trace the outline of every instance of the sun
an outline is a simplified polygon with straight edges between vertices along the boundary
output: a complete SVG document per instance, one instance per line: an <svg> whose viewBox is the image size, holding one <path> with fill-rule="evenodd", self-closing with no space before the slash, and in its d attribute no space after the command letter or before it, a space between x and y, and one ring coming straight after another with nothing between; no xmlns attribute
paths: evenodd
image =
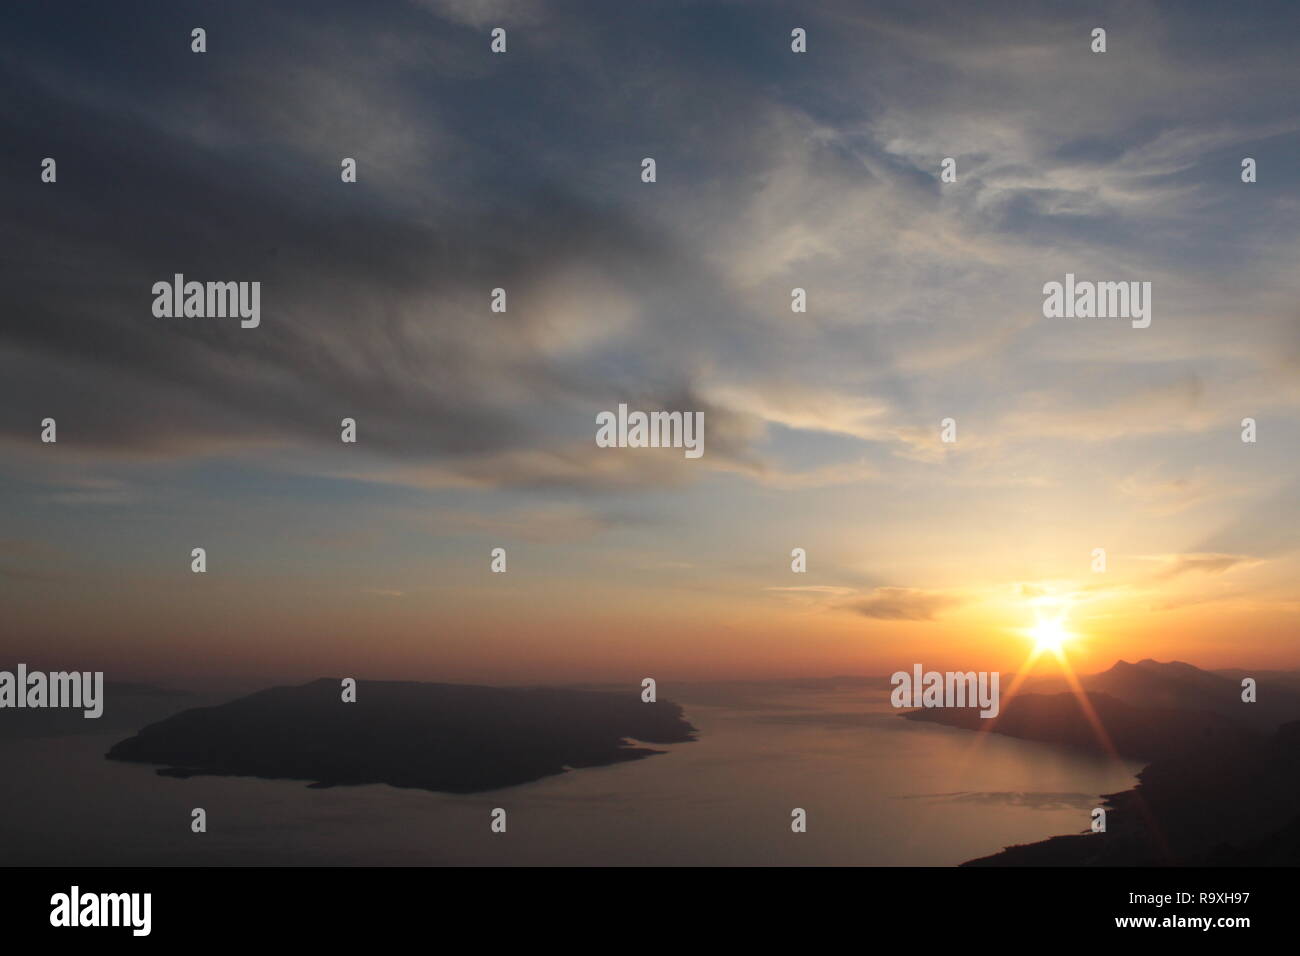
<svg viewBox="0 0 1300 956"><path fill-rule="evenodd" d="M1065 628L1060 618L1040 619L1036 625L1028 630L1028 634L1035 642L1035 651L1050 651L1058 654L1065 644L1072 636Z"/></svg>

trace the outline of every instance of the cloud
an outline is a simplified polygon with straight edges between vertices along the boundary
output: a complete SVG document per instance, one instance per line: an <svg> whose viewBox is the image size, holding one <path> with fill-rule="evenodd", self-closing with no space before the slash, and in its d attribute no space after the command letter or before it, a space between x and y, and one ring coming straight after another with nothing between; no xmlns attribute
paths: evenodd
<svg viewBox="0 0 1300 956"><path fill-rule="evenodd" d="M1216 486L1203 475L1169 478L1161 477L1149 468L1141 472L1126 476L1117 483L1117 490L1123 495L1140 502L1146 511L1162 516L1175 514L1220 495L1229 494L1233 492Z"/></svg>
<svg viewBox="0 0 1300 956"><path fill-rule="evenodd" d="M941 612L964 603L964 597L947 592L895 587L879 587L863 598L845 603L844 608L866 617L883 620L932 621Z"/></svg>
<svg viewBox="0 0 1300 956"><path fill-rule="evenodd" d="M1198 551L1204 553L1247 553L1270 559L1293 553L1300 547L1300 528L1294 520L1279 520L1279 516L1293 514L1296 502L1300 499L1300 482L1288 477L1282 480L1279 487L1267 494L1253 496L1225 526L1198 543Z"/></svg>
<svg viewBox="0 0 1300 956"><path fill-rule="evenodd" d="M625 516L597 513L578 505L566 504L554 504L504 512L483 513L463 510L443 510L430 515L429 520L441 533L466 532L499 537L503 540L514 539L557 542L587 540L620 525L630 523L631 519Z"/></svg>
<svg viewBox="0 0 1300 956"><path fill-rule="evenodd" d="M1297 406L1296 178L1223 198L1243 148L1282 167L1297 126L1287 99L1287 33L1243 19L1251 43L1224 43L1211 13L1116 9L1115 49L1101 58L1084 53L1090 20L1067 11L1010 16L1013 6L823 4L807 15L816 55L790 56L785 11L778 6L651 9L619 4L598 17L566 4L429 0L358 7L322 2L308 19L287 8L234 4L215 12L210 32L231 38L219 56L191 57L178 83L172 61L152 54L175 41L165 19L93 23L54 46L52 13L26 8L0 40L8 96L0 109L15 155L68 155L56 189L17 169L0 252L12 264L0 348L0 442L30 449L33 422L54 415L71 454L137 464L237 457L319 463L336 447L339 418L358 419L362 453L321 472L413 487L591 491L693 488L705 474L787 491L896 480L921 465L966 489L1004 481L971 453L1056 438L1093 444L1197 435L1270 405ZM600 456L591 443L592 414L624 400L707 412L707 455L693 468L653 454ZM1066 271L1154 279L1156 316L1149 331L1041 319L1041 286ZM263 282L264 325L253 331L215 320L158 320L149 315L149 285L176 273ZM849 440L817 460L789 450L808 433ZM1200 499L1172 488L1147 506L1166 514ZM500 24L511 31L511 53L493 58L485 31ZM733 35L737 57L682 38ZM937 161L956 155L959 183L940 185ZM654 153L661 181L639 183L639 160ZM939 420L958 417L957 445L937 442ZM359 183L339 182L340 157L358 158ZM808 290L809 312L790 312L791 287ZM488 311L491 289L508 291L507 313Z"/></svg>
<svg viewBox="0 0 1300 956"><path fill-rule="evenodd" d="M1160 580L1168 579L1195 572L1210 574L1221 574L1236 567L1247 567L1262 563L1257 559L1244 555L1204 553L1191 553L1159 556L1155 556L1147 559L1160 562L1164 566L1155 577Z"/></svg>

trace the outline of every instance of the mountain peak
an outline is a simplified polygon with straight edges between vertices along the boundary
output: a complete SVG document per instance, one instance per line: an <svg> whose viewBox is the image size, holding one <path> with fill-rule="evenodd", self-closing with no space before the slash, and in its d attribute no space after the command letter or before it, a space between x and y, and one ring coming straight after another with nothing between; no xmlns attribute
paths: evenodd
<svg viewBox="0 0 1300 956"><path fill-rule="evenodd" d="M1122 659L1118 660L1106 673L1130 673L1136 670L1152 671L1168 673L1176 673L1184 675L1205 674L1209 673L1193 665L1180 661L1161 662L1151 658L1144 658L1135 663L1130 663Z"/></svg>

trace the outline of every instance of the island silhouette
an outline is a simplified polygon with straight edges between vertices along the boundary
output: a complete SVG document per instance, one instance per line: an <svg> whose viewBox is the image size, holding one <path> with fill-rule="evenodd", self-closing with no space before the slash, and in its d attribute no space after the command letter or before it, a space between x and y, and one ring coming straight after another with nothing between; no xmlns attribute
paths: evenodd
<svg viewBox="0 0 1300 956"><path fill-rule="evenodd" d="M521 688L414 682L358 681L355 702L342 702L340 679L324 678L299 686L271 688L221 705L186 710L146 727L110 748L107 759L164 765L158 774L176 777L212 775L308 780L315 787L383 783L398 787L457 793L481 792L530 782L574 768L590 768L643 758L664 752L630 742L669 744L693 741L696 730L684 719L681 707L668 701L642 702L638 686L621 693L553 688Z"/></svg>

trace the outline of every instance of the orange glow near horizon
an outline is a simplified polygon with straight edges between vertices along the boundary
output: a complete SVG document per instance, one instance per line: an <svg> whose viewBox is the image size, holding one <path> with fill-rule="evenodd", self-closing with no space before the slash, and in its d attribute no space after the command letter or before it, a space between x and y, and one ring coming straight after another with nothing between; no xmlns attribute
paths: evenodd
<svg viewBox="0 0 1300 956"><path fill-rule="evenodd" d="M930 589L790 585L784 568L740 571L705 580L705 563L623 574L584 562L558 568L522 554L507 587L454 559L434 560L429 567L352 581L330 574L255 577L249 574L170 582L148 575L123 577L110 592L88 586L71 596L59 578L29 580L10 597L9 658L43 666L101 669L118 679L182 685L195 678L192 660L209 673L288 682L348 672L375 679L451 680L478 683L551 683L637 679L650 673L665 680L766 679L888 674L920 662L928 669L1047 675L1102 672L1119 660L1179 660L1204 668L1295 668L1294 617L1281 584L1273 595L1266 579L1253 597L1211 602L1203 578L1150 576L1118 566L1096 577L1030 576L1008 565L976 567L966 560L945 566ZM1244 583L1264 568L1234 573ZM112 598L114 614L106 619L101 603Z"/></svg>

